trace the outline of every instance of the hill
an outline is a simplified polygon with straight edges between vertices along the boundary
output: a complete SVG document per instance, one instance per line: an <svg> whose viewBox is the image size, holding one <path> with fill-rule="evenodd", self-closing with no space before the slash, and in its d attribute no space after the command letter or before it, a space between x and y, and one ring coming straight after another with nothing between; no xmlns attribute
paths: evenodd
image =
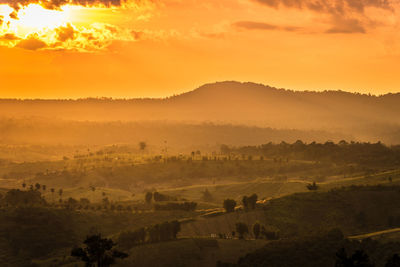
<svg viewBox="0 0 400 267"><path fill-rule="evenodd" d="M212 122L218 124L235 124L284 129L315 130L323 130L331 132L338 132L348 136L353 136L359 140L375 141L379 140L389 143L398 143L400 139L400 120L398 115L400 111L400 94L388 94L380 96L354 94L341 91L331 91L317 92L285 90L252 83L225 82L204 85L191 92L163 99L108 99L50 100L0 100L0 117L7 118L37 117L78 121L123 121L166 121L176 123L195 123Z"/></svg>

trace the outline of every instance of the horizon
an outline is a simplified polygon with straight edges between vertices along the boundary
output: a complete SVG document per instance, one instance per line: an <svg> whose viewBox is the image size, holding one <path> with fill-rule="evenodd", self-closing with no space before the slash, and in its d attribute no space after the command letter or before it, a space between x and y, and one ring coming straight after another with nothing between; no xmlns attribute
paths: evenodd
<svg viewBox="0 0 400 267"><path fill-rule="evenodd" d="M169 95L163 96L136 96L130 97L98 96L85 96L73 98L74 97L58 98L33 98L1 97L0 95L0 100L19 100L23 101L44 100L54 101L59 100L127 100L125 101L134 100L165 100L169 99L190 93L208 86L216 84L233 83L238 83L243 85L248 84L260 85L264 87L280 91L292 92L297 93L328 93L333 92L365 96L370 96L379 98L388 95L395 95L400 94L400 92L390 91L383 93L364 92L354 91L347 91L340 89L307 90L307 89L302 90L290 88L276 87L269 84L258 83L250 81L225 80L223 81L218 81L206 83L193 89L188 90L177 93L173 93Z"/></svg>

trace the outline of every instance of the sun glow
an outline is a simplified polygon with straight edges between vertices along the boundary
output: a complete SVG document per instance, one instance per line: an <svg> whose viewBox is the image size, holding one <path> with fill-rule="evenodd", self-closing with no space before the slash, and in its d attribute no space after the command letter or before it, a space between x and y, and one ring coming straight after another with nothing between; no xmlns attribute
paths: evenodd
<svg viewBox="0 0 400 267"><path fill-rule="evenodd" d="M68 22L69 22L69 15L68 9L64 10L49 10L45 9L39 5L32 4L21 10L18 13L18 19L17 23L24 27L29 28L37 29L50 28L56 28Z"/></svg>

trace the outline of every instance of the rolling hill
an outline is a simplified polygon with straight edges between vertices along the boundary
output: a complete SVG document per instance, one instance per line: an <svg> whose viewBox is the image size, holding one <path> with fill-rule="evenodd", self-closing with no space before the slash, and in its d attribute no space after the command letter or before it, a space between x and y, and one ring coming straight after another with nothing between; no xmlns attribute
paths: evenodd
<svg viewBox="0 0 400 267"><path fill-rule="evenodd" d="M6 123L9 118L19 119L24 118L35 121L35 118L41 118L38 123L32 123L29 128L35 134L37 124L43 126L43 121L48 122L57 121L53 127L53 131L69 128L62 121L85 122L85 126L75 124L75 127L85 128L86 132L97 132L102 129L110 136L110 126L121 136L129 133L128 128L133 127L127 122L164 122L176 128L182 124L198 125L206 122L218 125L238 125L255 126L263 128L286 129L294 129L304 131L324 131L349 138L353 138L361 141L381 141L392 144L400 142L400 105L400 94L388 94L380 96L356 94L340 91L329 91L319 92L286 90L253 83L225 82L203 85L192 91L179 95L161 99L113 99L105 98L69 100L26 100L6 99L0 100L0 115L2 132L13 130L13 126ZM140 128L143 133L159 133L157 127L147 127L147 132ZM106 140L110 143L125 141L126 137L121 140ZM80 136L84 134L78 131L69 136ZM253 136L247 135L247 140L254 140ZM88 122L97 123L102 122L101 126L91 124ZM0 140L8 138L1 136ZM230 131L224 128L225 133Z"/></svg>

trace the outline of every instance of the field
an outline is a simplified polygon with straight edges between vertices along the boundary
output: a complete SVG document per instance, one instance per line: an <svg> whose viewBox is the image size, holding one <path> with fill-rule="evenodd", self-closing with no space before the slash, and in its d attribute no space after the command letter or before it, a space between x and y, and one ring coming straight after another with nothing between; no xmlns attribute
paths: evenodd
<svg viewBox="0 0 400 267"><path fill-rule="evenodd" d="M100 147L95 150L76 151L60 159L18 162L11 160L2 160L0 166L1 205L0 260L5 264L13 261L18 266L75 266L79 262L71 255L71 248L80 245L87 235L98 233L117 242L116 247L131 255L123 261L117 261L118 266L212 266L221 263L236 264L239 259L278 240L306 239L310 236L324 236L327 232L337 229L351 240L356 236L362 237L378 231L387 231L400 226L400 170L397 164L398 147L392 148L389 152L379 146L366 144L362 149L371 154L367 159L359 160L359 144L349 144L345 157L338 157L339 150L330 144L321 145L333 151L331 156L326 156L319 146L319 153L313 152L315 145L303 147L304 151L299 153L299 144L295 143L292 151L277 150L276 154L259 154L260 147L232 148L228 154L224 146L218 154L194 151L189 154L167 155L153 155L149 151L120 145ZM166 238L160 231L154 240L154 231L159 231L161 226L174 221L179 224L179 230L174 238ZM395 240L396 232L389 235L371 235L379 241ZM235 201L237 205L231 213L222 204L228 199ZM253 195L257 197L253 207L247 205L242 199ZM386 161L374 161L373 154L386 154ZM239 235L238 224L246 225L247 233ZM262 237L255 233L253 228L258 223L262 229ZM143 239L134 241L139 230L145 232ZM33 239L39 245L34 247L29 245ZM125 245L118 245L121 239Z"/></svg>

